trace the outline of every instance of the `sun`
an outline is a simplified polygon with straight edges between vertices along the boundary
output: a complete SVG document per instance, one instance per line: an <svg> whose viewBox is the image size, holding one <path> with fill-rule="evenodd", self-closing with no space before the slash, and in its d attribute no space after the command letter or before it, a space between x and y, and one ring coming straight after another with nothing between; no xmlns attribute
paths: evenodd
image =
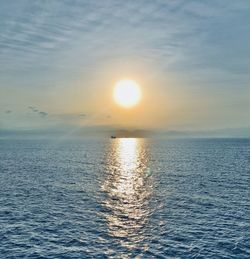
<svg viewBox="0 0 250 259"><path fill-rule="evenodd" d="M126 108L130 108L138 104L141 98L141 92L140 87L135 81L131 80L121 80L116 83L114 88L113 95L115 102L121 106Z"/></svg>

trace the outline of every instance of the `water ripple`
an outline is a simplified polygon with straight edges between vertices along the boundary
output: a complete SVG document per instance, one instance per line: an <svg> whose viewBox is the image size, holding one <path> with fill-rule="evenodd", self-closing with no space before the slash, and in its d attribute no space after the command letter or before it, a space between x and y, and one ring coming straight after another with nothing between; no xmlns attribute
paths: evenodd
<svg viewBox="0 0 250 259"><path fill-rule="evenodd" d="M115 139L106 141L94 140L75 141L57 144L44 141L0 141L0 258L7 258L157 258L250 258L249 236L250 206L249 196L250 140L191 140L157 141L138 139Z"/></svg>

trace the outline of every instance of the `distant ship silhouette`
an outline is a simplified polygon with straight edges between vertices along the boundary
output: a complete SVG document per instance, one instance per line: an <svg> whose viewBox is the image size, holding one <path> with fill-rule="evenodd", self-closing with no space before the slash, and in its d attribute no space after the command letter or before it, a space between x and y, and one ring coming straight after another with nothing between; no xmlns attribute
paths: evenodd
<svg viewBox="0 0 250 259"><path fill-rule="evenodd" d="M112 136L109 138L114 139L117 137L112 135Z"/></svg>

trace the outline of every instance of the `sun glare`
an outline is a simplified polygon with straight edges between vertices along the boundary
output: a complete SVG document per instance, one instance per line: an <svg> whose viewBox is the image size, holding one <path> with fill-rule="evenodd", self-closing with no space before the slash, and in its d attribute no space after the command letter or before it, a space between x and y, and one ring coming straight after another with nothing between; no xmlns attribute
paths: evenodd
<svg viewBox="0 0 250 259"><path fill-rule="evenodd" d="M114 89L113 96L116 103L126 108L130 108L136 105L140 101L141 97L141 91L139 86L135 81L131 80L121 80L116 83Z"/></svg>

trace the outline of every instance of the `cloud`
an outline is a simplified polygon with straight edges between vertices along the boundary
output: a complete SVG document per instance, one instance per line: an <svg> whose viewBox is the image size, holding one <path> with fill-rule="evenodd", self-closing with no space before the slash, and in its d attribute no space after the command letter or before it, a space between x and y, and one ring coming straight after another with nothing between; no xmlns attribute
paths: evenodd
<svg viewBox="0 0 250 259"><path fill-rule="evenodd" d="M126 1L100 1L94 0L92 1L76 1L74 5L66 1L49 1L45 3L37 1L33 1L28 4L15 2L11 3L6 2L1 5L0 15L1 33L0 75L4 77L25 70L33 71L30 76L39 74L42 81L50 80L55 76L55 72L60 72L60 78L54 78L57 82L77 72L82 73L82 68L89 68L103 62L107 63L117 58L136 57L152 62L156 62L158 67L179 70L196 71L196 69L207 69L213 67L223 70L227 70L229 74L234 69L248 74L250 68L249 61L249 36L244 32L248 30L250 1L244 0L238 2L225 0L215 1L164 1L160 0L150 1L144 0L134 1L130 0ZM46 72L45 79L40 71ZM12 15L15 9L15 16Z"/></svg>
<svg viewBox="0 0 250 259"><path fill-rule="evenodd" d="M32 106L27 107L32 111L35 112L39 112L39 111L36 107Z"/></svg>
<svg viewBox="0 0 250 259"><path fill-rule="evenodd" d="M114 68L113 76L121 66L124 73L133 73L134 63L139 70L143 71L138 77L145 76L145 83L150 75L157 74L155 84L160 91L167 91L167 88L175 88L160 82L174 77L183 90L190 93L199 93L204 96L210 91L214 97L217 91L221 97L218 103L223 105L233 88L239 93L239 100L246 97L247 90L242 91L243 87L249 88L250 72L250 36L249 32L250 16L250 5L249 0L206 0L202 1L196 0L189 1L181 0L140 0L136 1L132 0L123 1L115 0L102 1L98 0L74 1L74 5L69 1L53 1L1 1L0 16L0 81L1 93L13 90L19 94L21 89L20 99L17 103L26 98L31 100L39 98L39 104L46 103L55 92L58 100L62 100L65 86L74 85L76 78L87 79L82 91L88 90L88 80L96 80L95 76L105 69ZM79 114L65 115L65 120L70 121L84 119L84 115ZM37 107L29 106L31 111L42 117L47 117ZM227 89L223 94L219 91L222 85ZM151 73L144 72L144 65ZM192 102L197 97L191 97L188 101ZM246 109L242 109L241 114L245 113ZM14 99L10 96L8 102ZM215 102L214 107L219 106Z"/></svg>
<svg viewBox="0 0 250 259"><path fill-rule="evenodd" d="M76 120L80 118L85 118L87 115L84 113L64 113L62 114L50 114L50 116L56 119L64 121L72 121ZM28 106L31 112L36 113L42 117L45 117L49 115L47 112L41 110L34 106Z"/></svg>
<svg viewBox="0 0 250 259"><path fill-rule="evenodd" d="M49 113L40 110L34 106L29 106L28 108L34 113L36 113L42 117L46 117L48 114Z"/></svg>
<svg viewBox="0 0 250 259"><path fill-rule="evenodd" d="M49 114L47 112L39 111L39 114L43 117L47 116Z"/></svg>

